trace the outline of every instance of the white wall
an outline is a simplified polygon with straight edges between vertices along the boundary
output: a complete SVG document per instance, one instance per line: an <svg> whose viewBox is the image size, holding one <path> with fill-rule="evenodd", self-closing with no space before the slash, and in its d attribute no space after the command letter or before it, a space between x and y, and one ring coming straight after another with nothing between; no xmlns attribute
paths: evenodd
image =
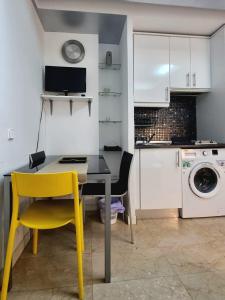
<svg viewBox="0 0 225 300"><path fill-rule="evenodd" d="M225 30L224 28L219 31L212 37L210 42L211 48L211 93L198 97L197 104L197 132L198 138L205 139L213 139L220 142L225 142Z"/></svg>
<svg viewBox="0 0 225 300"><path fill-rule="evenodd" d="M123 149L133 153L134 149L134 116L133 93L133 26L132 19L128 16L125 24L120 43L121 47L121 58L122 64L121 68L122 78L122 121L123 119L122 128L122 141Z"/></svg>
<svg viewBox="0 0 225 300"><path fill-rule="evenodd" d="M40 95L42 87L43 31L31 1L24 0L16 1L2 0L0 6L0 35L1 39L0 54L0 88L1 92L0 103L0 200L2 205L3 193L2 189L3 181L3 174L27 163L28 163L28 154L35 151L40 110ZM15 132L15 138L12 142L7 140L7 132L8 128L14 128ZM23 231L19 229L16 244L17 246L23 237Z"/></svg>
<svg viewBox="0 0 225 300"><path fill-rule="evenodd" d="M87 90L86 94L94 97L91 109L91 117L89 117L87 103L74 103L73 115L70 117L69 103L58 102L54 102L53 114L51 117L48 103L45 104L46 121L45 136L45 149L48 155L57 154L97 154L99 146L99 135L98 112L98 35L58 33L47 32L45 35L45 53L44 55L45 65L65 66L76 67L87 67ZM61 49L63 43L71 38L79 41L84 45L85 51L85 58L79 64L69 64L62 58Z"/></svg>

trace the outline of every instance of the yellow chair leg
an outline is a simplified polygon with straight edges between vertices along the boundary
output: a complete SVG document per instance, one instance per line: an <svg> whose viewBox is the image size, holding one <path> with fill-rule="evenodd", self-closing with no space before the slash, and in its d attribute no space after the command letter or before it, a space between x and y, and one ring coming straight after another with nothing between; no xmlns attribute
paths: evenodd
<svg viewBox="0 0 225 300"><path fill-rule="evenodd" d="M38 229L33 229L33 255L37 255L38 247Z"/></svg>
<svg viewBox="0 0 225 300"><path fill-rule="evenodd" d="M76 237L77 251L77 255L78 273L78 281L79 295L79 299L82 300L84 299L84 295L83 278L83 270L82 251L82 243L81 230L80 215L80 211L76 211L75 221L76 231Z"/></svg>
<svg viewBox="0 0 225 300"><path fill-rule="evenodd" d="M81 236L82 248L82 252L84 252L85 248L84 237L84 233L83 229L84 231L83 220L83 202L81 199L80 206L80 221L81 227L80 225Z"/></svg>
<svg viewBox="0 0 225 300"><path fill-rule="evenodd" d="M9 238L8 243L6 257L5 265L4 270L3 279L1 296L1 300L5 300L7 299L8 287L10 273L12 260L12 256L14 247L15 235L17 227L17 221L12 221L10 228Z"/></svg>

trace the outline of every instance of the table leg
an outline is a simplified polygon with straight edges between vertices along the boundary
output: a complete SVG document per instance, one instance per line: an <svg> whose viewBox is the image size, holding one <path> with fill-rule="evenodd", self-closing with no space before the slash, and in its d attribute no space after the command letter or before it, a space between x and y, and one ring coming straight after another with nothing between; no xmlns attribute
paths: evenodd
<svg viewBox="0 0 225 300"><path fill-rule="evenodd" d="M111 174L107 174L105 177L105 281L106 283L110 283L111 281Z"/></svg>

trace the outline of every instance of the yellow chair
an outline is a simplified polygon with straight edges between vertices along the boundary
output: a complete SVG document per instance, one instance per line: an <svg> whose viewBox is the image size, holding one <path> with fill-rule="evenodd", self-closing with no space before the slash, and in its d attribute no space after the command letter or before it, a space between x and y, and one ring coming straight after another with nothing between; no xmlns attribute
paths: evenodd
<svg viewBox="0 0 225 300"><path fill-rule="evenodd" d="M15 235L17 227L21 225L33 229L33 253L37 255L38 229L52 229L64 226L69 223L74 223L76 228L77 259L78 267L78 278L79 298L80 300L84 299L82 254L84 246L82 215L82 201L79 201L79 193L77 172L71 172L44 174L40 174L12 173L13 207L11 223L5 264L2 287L1 300L7 300L8 285L11 266ZM19 218L19 197L33 197L44 198L65 196L65 195L73 194L73 201L67 200L46 199L33 202L24 213L23 212Z"/></svg>

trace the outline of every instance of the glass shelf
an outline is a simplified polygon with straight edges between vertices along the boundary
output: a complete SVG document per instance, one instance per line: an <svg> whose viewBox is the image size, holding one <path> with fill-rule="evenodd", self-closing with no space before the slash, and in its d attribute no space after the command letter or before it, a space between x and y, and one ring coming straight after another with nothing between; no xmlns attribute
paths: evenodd
<svg viewBox="0 0 225 300"><path fill-rule="evenodd" d="M99 63L99 69L110 70L120 70L121 68L121 64L116 64L108 65L105 63Z"/></svg>
<svg viewBox="0 0 225 300"><path fill-rule="evenodd" d="M122 93L118 92L106 92L103 91L99 92L99 95L102 96L108 96L117 97L121 96Z"/></svg>
<svg viewBox="0 0 225 300"><path fill-rule="evenodd" d="M99 123L122 123L122 121L118 120L99 120Z"/></svg>

